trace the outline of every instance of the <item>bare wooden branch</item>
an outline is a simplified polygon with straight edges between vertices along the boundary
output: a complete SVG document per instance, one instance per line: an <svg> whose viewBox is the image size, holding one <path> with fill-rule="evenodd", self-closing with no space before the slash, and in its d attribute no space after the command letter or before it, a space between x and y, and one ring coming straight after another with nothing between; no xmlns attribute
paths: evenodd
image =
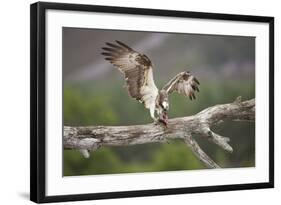
<svg viewBox="0 0 281 205"><path fill-rule="evenodd" d="M255 121L255 99L241 102L241 97L238 97L233 103L217 105L205 109L197 114L192 116L170 119L168 122L168 126L166 127L161 124L153 124L126 126L100 126L74 127L64 126L64 134L63 141L65 149L78 149L85 157L89 157L89 151L94 151L102 146L124 146L149 143L164 143L168 140L177 138L182 139L205 166L209 168L220 168L200 147L192 136L195 134L204 136L211 141L230 153L233 151L232 147L228 144L229 139L213 132L211 129L212 126L222 122L227 119L235 121Z"/></svg>
<svg viewBox="0 0 281 205"><path fill-rule="evenodd" d="M199 160L204 163L207 167L212 168L220 168L208 155L204 152L198 144L192 137L192 136L189 135L185 137L184 141L187 145L192 151Z"/></svg>

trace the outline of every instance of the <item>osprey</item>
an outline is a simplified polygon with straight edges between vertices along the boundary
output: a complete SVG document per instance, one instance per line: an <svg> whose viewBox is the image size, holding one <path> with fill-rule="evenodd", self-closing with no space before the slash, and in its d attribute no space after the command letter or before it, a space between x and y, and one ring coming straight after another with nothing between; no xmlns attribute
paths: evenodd
<svg viewBox="0 0 281 205"><path fill-rule="evenodd" d="M168 117L167 113L169 106L168 95L174 91L189 97L190 100L195 99L195 91L199 92L199 81L188 71L182 72L178 74L173 78L159 91L154 82L153 75L153 67L151 62L149 58L144 54L139 53L120 41L116 41L116 43L106 43L107 47L102 48L105 52L100 53L105 56L105 60L107 60L112 64L118 68L124 75L129 94L133 98L144 104L145 108L149 109L151 118L156 122L161 121L166 127L168 122ZM157 112L158 118L155 117L155 111Z"/></svg>

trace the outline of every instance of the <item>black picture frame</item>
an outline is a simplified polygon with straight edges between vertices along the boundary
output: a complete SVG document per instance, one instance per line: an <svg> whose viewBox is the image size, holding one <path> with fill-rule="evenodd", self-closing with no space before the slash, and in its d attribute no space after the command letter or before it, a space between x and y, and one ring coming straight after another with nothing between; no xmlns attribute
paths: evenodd
<svg viewBox="0 0 281 205"><path fill-rule="evenodd" d="M30 160L30 199L35 202L39 203L69 201L102 199L132 197L177 194L204 192L239 190L251 189L270 188L274 188L274 18L272 17L210 13L150 9L117 7L89 5L75 4L55 3L39 2L31 5L30 10L30 95ZM115 13L136 15L165 16L186 18L209 19L236 21L261 22L269 24L269 77L269 138L269 181L261 183L238 184L184 188L179 188L130 191L99 193L80 194L52 196L46 196L46 166L45 162L46 130L45 126L46 98L46 83L45 78L46 70L45 65L46 61L45 57L46 17L46 9L74 11L98 12L105 13Z"/></svg>

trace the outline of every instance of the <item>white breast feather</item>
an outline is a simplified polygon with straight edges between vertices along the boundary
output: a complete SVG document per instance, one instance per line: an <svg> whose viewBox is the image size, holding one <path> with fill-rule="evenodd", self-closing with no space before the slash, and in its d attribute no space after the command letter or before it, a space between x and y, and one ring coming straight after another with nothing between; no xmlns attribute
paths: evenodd
<svg viewBox="0 0 281 205"><path fill-rule="evenodd" d="M143 95L142 99L144 102L146 108L148 109L153 106L155 107L156 99L158 94L158 90L154 82L153 76L153 72L151 67L148 71L147 77L146 81L147 79L146 85L141 88L141 94Z"/></svg>

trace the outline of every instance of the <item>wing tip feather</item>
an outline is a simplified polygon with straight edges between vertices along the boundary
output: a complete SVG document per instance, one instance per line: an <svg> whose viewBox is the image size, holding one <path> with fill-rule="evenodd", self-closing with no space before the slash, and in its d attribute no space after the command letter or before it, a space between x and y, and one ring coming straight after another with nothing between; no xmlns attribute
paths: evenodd
<svg viewBox="0 0 281 205"><path fill-rule="evenodd" d="M104 60L112 61L114 59L107 57L103 59L106 59Z"/></svg>
<svg viewBox="0 0 281 205"><path fill-rule="evenodd" d="M123 47L129 50L130 51L134 50L128 46L124 43L118 40L116 40L114 41Z"/></svg>
<svg viewBox="0 0 281 205"><path fill-rule="evenodd" d="M194 81L199 85L200 85L200 83L196 77L194 77Z"/></svg>
<svg viewBox="0 0 281 205"><path fill-rule="evenodd" d="M112 54L110 53L105 52L101 52L100 54L106 56L112 56Z"/></svg>

